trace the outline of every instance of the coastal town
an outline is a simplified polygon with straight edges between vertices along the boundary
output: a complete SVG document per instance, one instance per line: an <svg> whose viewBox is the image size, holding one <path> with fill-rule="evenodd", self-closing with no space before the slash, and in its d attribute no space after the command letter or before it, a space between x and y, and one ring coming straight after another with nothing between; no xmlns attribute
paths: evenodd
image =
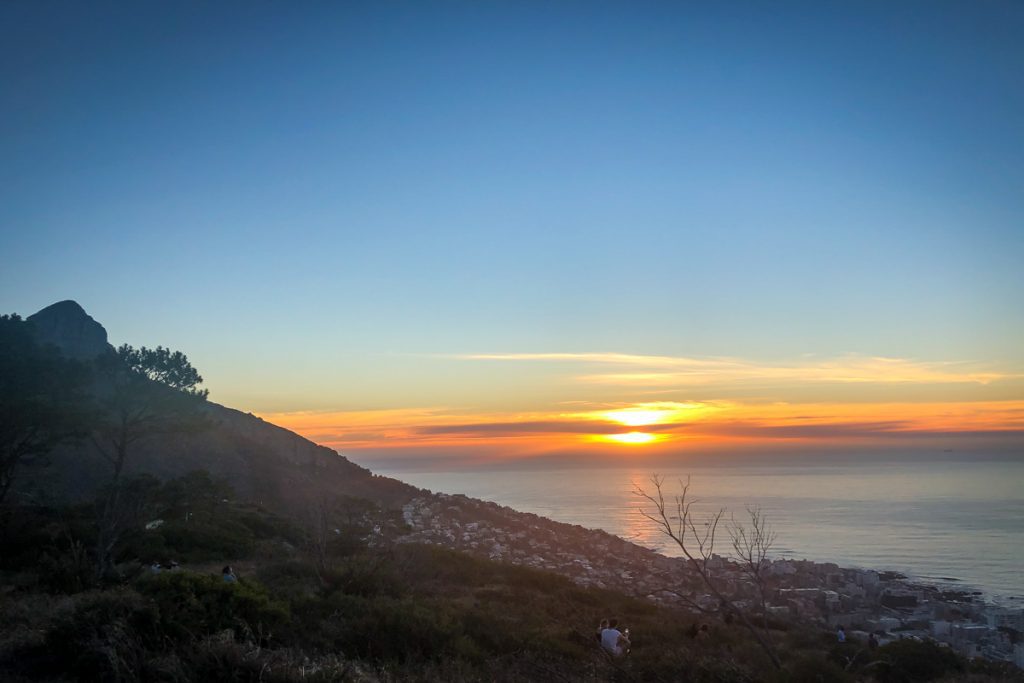
<svg viewBox="0 0 1024 683"><path fill-rule="evenodd" d="M903 638L934 640L967 657L1009 662L1024 669L1024 601L1010 599L1011 606L991 604L980 591L942 587L915 581L897 572L839 567L835 564L779 558L766 561L764 569L767 618L814 623L834 631L843 630L845 639L872 647ZM654 601L712 615L722 607L685 558L670 557L599 530L556 522L537 515L464 496L424 493L401 508L406 531L398 541L440 545L494 560L551 571L569 577L579 585L615 589ZM739 563L714 553L707 558L707 568L716 588L738 609L760 608L757 588Z"/></svg>

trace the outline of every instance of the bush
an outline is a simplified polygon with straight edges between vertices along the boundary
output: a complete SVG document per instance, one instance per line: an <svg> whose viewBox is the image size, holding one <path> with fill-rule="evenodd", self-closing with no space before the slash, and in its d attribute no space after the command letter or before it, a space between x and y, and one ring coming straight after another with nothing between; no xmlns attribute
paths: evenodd
<svg viewBox="0 0 1024 683"><path fill-rule="evenodd" d="M139 582L140 590L158 605L161 628L164 634L176 640L193 640L229 629L239 636L245 633L264 633L268 639L270 633L288 623L290 616L287 604L272 600L262 586L248 581L228 583L218 576L202 575L187 571L173 571L149 577Z"/></svg>
<svg viewBox="0 0 1024 683"><path fill-rule="evenodd" d="M251 554L255 544L254 534L247 526L234 519L218 518L209 520L193 519L188 522L170 522L153 531L137 530L127 538L118 556L120 560L138 560L143 562L175 560L192 562L219 561L226 558L234 560L246 558Z"/></svg>
<svg viewBox="0 0 1024 683"><path fill-rule="evenodd" d="M255 539L260 540L283 540L293 545L300 545L303 539L301 531L293 524L287 520L268 513L254 510L237 509L230 512L236 517L238 522L248 528Z"/></svg>
<svg viewBox="0 0 1024 683"><path fill-rule="evenodd" d="M420 600L396 599L383 596L371 599L337 593L329 601L335 615L333 620L336 630L336 646L348 655L355 654L378 661L413 662L439 658L468 647L457 647L457 641L464 635L461 624L452 619L444 605Z"/></svg>
<svg viewBox="0 0 1024 683"><path fill-rule="evenodd" d="M844 668L820 655L807 654L796 658L786 667L788 673L782 679L789 683L843 683L854 680L853 676L845 671Z"/></svg>
<svg viewBox="0 0 1024 683"><path fill-rule="evenodd" d="M901 639L884 645L877 650L878 664L874 665L875 676L880 683L910 683L935 680L947 674L961 672L963 668L962 661L949 648L943 647L932 641L921 641L913 639Z"/></svg>
<svg viewBox="0 0 1024 683"><path fill-rule="evenodd" d="M335 563L325 573L324 579L328 586L343 593L370 597L380 595L399 597L405 593L407 586L396 573L393 564L385 557L368 553L351 556Z"/></svg>
<svg viewBox="0 0 1024 683"><path fill-rule="evenodd" d="M80 680L99 680L124 681L137 679L145 666L147 646L156 641L158 636L159 615L152 603L129 587L111 590L89 592L78 596L72 609L57 620L45 638L45 652L50 660L49 665L60 664L63 671L70 673Z"/></svg>
<svg viewBox="0 0 1024 683"><path fill-rule="evenodd" d="M258 568L256 573L258 580L275 594L291 601L312 597L320 590L320 580L313 564L297 560L292 560L263 565Z"/></svg>
<svg viewBox="0 0 1024 683"><path fill-rule="evenodd" d="M125 536L118 552L120 560L139 560L143 562L174 560L194 562L236 560L251 557L258 542L284 540L294 545L300 542L301 534L295 526L283 518L259 510L229 502L235 495L225 483L211 479L207 472L198 471L166 483L148 497L154 509L146 518L164 520L164 524L157 529L145 530L140 526Z"/></svg>

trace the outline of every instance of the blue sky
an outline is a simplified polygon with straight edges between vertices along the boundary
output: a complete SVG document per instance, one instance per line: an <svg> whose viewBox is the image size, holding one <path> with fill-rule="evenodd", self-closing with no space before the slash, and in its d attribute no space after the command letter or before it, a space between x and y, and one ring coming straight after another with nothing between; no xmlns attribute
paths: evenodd
<svg viewBox="0 0 1024 683"><path fill-rule="evenodd" d="M29 313L59 299L74 298L107 327L114 342L180 347L204 373L214 399L256 411L492 404L505 391L526 407L551 369L484 370L437 358L480 353L614 353L750 359L765 363L856 354L942 362L983 362L1009 374L1024 363L1024 8L1018 3L716 3L269 3L171 4L22 2L0 7L0 253L0 310Z"/></svg>

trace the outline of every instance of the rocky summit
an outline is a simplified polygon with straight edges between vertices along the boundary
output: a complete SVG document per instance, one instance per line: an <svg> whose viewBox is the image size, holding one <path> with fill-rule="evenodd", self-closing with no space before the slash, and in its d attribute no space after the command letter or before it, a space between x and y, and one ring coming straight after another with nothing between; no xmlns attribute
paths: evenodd
<svg viewBox="0 0 1024 683"><path fill-rule="evenodd" d="M91 360L113 349L108 342L106 329L86 313L78 303L72 300L65 300L51 305L28 317L28 320L34 324L36 334L43 343L51 344L59 348L65 356L80 360Z"/></svg>

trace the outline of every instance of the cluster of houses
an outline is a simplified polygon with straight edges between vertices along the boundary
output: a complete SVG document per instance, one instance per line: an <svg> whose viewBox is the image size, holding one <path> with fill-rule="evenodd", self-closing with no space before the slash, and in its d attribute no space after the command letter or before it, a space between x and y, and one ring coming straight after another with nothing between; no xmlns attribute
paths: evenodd
<svg viewBox="0 0 1024 683"><path fill-rule="evenodd" d="M881 645L898 638L930 639L946 644L964 656L1011 662L1024 669L1024 603L1017 601L1015 606L997 605L986 602L980 592L947 588L912 581L897 573L838 567L834 565L790 560L777 560L771 563L771 573L786 578L785 585L774 590L771 610L800 618L817 620L834 628L845 627L848 637L864 640L873 632Z"/></svg>

